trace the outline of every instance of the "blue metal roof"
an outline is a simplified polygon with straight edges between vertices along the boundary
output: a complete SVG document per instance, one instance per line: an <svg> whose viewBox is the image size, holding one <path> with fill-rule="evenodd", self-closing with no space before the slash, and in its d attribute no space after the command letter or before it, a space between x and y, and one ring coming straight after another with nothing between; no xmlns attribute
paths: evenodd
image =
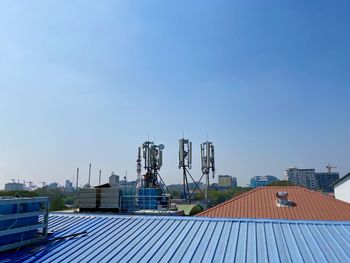
<svg viewBox="0 0 350 263"><path fill-rule="evenodd" d="M188 217L131 216L80 215L51 214L49 222L49 230L55 232L51 239L65 236L86 230L88 234L46 243L38 246L23 249L18 252L2 255L2 262L109 262L149 262L213 262L350 262L350 222L297 221L279 220L233 219Z"/></svg>

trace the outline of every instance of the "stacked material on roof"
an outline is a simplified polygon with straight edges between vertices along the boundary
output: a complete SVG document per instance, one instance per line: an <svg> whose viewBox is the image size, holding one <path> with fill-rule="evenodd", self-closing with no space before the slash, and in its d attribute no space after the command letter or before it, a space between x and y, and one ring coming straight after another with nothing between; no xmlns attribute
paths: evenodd
<svg viewBox="0 0 350 263"><path fill-rule="evenodd" d="M80 189L78 193L77 204L80 211L91 211L107 209L120 209L120 192L119 188L91 188L89 189Z"/></svg>
<svg viewBox="0 0 350 263"><path fill-rule="evenodd" d="M263 187L252 190L229 200L223 203L198 214L198 216L211 217L245 218L276 219L301 220L321 220L350 221L350 204L330 197L314 191L298 186L272 186L270 187ZM275 194L285 192L288 197L288 205L278 205L278 198Z"/></svg>
<svg viewBox="0 0 350 263"><path fill-rule="evenodd" d="M75 215L50 215L50 231L54 231L53 239L71 235L78 232L87 231L87 235L78 237L62 239L56 242L50 242L40 247L22 250L16 253L2 255L4 260L10 262L140 262L275 262L350 262L350 222L300 221L273 220L206 218L200 217L119 216Z"/></svg>

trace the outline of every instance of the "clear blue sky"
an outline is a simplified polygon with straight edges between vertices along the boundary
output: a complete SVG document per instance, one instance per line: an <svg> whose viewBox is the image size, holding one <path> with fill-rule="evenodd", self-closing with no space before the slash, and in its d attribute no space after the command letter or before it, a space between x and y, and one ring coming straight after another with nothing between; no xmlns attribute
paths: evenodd
<svg viewBox="0 0 350 263"><path fill-rule="evenodd" d="M93 165L93 183L97 183L98 168L102 169L104 181L112 171L122 175L127 170L129 179L135 179L137 148L147 137L165 145L164 166L161 173L168 184L182 181L177 167L178 141L183 132L193 141L195 153L192 173L197 179L200 175L199 144L208 138L216 145L216 162L218 173L237 176L239 185L246 185L252 176L269 174L282 177L284 169L290 166L321 169L329 162L339 167L341 175L350 171L350 33L350 1L214 1L79 1L11 1L0 2L0 188L12 178L61 183L74 177L76 167L81 167L81 181L86 182L89 162Z"/></svg>

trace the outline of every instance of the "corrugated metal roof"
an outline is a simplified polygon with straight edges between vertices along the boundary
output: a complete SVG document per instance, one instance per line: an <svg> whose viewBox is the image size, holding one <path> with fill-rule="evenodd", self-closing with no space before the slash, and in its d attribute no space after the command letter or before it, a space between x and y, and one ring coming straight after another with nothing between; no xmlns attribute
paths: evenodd
<svg viewBox="0 0 350 263"><path fill-rule="evenodd" d="M350 220L350 204L307 189L299 186L280 186L274 187L263 187L252 190L201 213L197 216L216 217L249 218L281 219L302 220L329 220L346 221ZM278 207L276 204L276 192L283 191L288 192L288 199L296 204L295 206L287 207Z"/></svg>
<svg viewBox="0 0 350 263"><path fill-rule="evenodd" d="M54 237L60 237L86 230L88 235L65 239L33 248L25 248L16 253L2 255L2 262L131 262L237 262L350 262L350 222L295 221L277 220L231 219L191 217L122 216L76 215L59 215L55 214L50 216L50 229L55 232Z"/></svg>

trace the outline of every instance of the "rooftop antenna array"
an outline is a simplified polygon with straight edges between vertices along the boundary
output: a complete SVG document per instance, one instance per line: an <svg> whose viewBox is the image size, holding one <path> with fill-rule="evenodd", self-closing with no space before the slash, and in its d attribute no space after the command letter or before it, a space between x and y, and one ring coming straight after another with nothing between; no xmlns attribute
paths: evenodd
<svg viewBox="0 0 350 263"><path fill-rule="evenodd" d="M141 175L141 167L142 169L141 160L141 147L138 147L138 157L136 161L137 163L137 183L140 187L141 186L143 185Z"/></svg>
<svg viewBox="0 0 350 263"><path fill-rule="evenodd" d="M215 163L214 146L211 142L207 141L201 144L201 161L202 177L205 176L206 182L205 195L205 197L208 201L208 197L209 181L210 171L212 172L212 176L214 179L215 173Z"/></svg>
<svg viewBox="0 0 350 263"><path fill-rule="evenodd" d="M196 182L189 171L192 167L192 143L189 139L185 139L183 138L179 140L179 169L182 169L183 173L183 198L187 200L188 203L191 203L194 194L197 189L201 194L202 194L204 198L208 200L207 198L208 196L204 193L200 189L199 185L203 178L205 174L204 172L198 182ZM195 185L194 189L189 190L189 177Z"/></svg>
<svg viewBox="0 0 350 263"><path fill-rule="evenodd" d="M147 188L157 188L159 187L158 176L165 188L166 188L165 184L161 177L159 173L160 168L162 167L163 161L163 152L164 148L165 148L163 144L155 145L154 142L148 141L147 141L142 144L143 157L144 161L144 169L146 170L146 174L144 176L144 187Z"/></svg>
<svg viewBox="0 0 350 263"><path fill-rule="evenodd" d="M189 169L193 168L192 167L192 142L190 142L189 139L186 139L183 138L179 140L179 163L178 168L183 170L183 198L186 199L190 204L191 200L191 196L189 188L188 180L188 176L186 175L190 175L192 179L192 177L189 172Z"/></svg>

